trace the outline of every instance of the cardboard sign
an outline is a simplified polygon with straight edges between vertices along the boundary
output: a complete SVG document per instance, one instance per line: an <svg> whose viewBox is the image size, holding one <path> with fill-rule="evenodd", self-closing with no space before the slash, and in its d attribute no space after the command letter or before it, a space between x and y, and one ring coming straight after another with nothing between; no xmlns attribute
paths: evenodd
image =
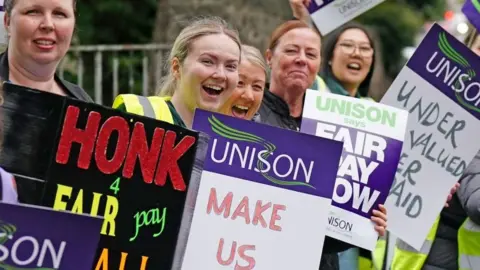
<svg viewBox="0 0 480 270"><path fill-rule="evenodd" d="M434 24L413 55L393 83L381 102L385 104L410 111L406 136L395 182L386 203L388 211L388 230L416 249L420 249L431 227L444 205L450 190L459 179L470 162L480 148L478 137L480 133L480 75L480 58L455 38L442 29L439 25Z"/></svg>
<svg viewBox="0 0 480 270"><path fill-rule="evenodd" d="M312 0L308 8L311 18L322 35L325 35L351 20L386 0Z"/></svg>
<svg viewBox="0 0 480 270"><path fill-rule="evenodd" d="M3 85L3 94L4 101L1 107L0 116L2 123L2 151L0 151L0 163L3 168L12 174L29 177L40 181L44 181L46 177L46 173L50 164L50 157L53 155L54 143L62 115L65 98L61 96L45 92L23 87L10 83L5 82ZM38 193L41 193L42 189L38 189ZM38 194L39 199L42 194Z"/></svg>
<svg viewBox="0 0 480 270"><path fill-rule="evenodd" d="M196 155L198 133L146 117L132 115L101 106L65 98L65 104L54 145L50 168L47 174L43 204L58 210L64 210L104 217L98 251L96 255L93 269L170 269L172 263L188 187L194 161L203 158Z"/></svg>
<svg viewBox="0 0 480 270"><path fill-rule="evenodd" d="M97 247L102 220L101 218L56 211L41 207L0 203L0 269L59 269L80 270L91 269Z"/></svg>
<svg viewBox="0 0 480 270"><path fill-rule="evenodd" d="M307 90L303 114L301 132L315 135L344 142L342 157L339 165L335 187L332 199L332 206L329 216L327 231L328 236L344 241L369 250L373 250L378 239L378 235L371 220L372 211L385 201L394 179L402 147L408 116L407 111L365 100L312 90ZM321 148L314 147L320 151Z"/></svg>
<svg viewBox="0 0 480 270"><path fill-rule="evenodd" d="M196 201L190 233L181 269L243 269L318 269L325 235L325 227L338 163L342 149L342 143L292 131L196 109L193 128L210 135L210 143ZM323 151L312 151L313 146L317 147Z"/></svg>

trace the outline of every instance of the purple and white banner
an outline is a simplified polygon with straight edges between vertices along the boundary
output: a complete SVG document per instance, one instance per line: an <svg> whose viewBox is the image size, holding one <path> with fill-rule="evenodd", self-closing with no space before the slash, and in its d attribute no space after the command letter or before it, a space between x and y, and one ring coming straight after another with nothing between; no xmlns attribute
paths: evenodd
<svg viewBox="0 0 480 270"><path fill-rule="evenodd" d="M324 241L327 218L338 164L342 150L342 143L305 134L196 109L193 129L206 133L210 136L209 144L194 211L191 229L181 270L190 270L199 268L212 270L231 269L274 269L278 270L305 269L318 269ZM312 151L312 145L319 146L323 151Z"/></svg>
<svg viewBox="0 0 480 270"><path fill-rule="evenodd" d="M308 90L306 95L302 123L301 132L343 142L343 151L338 170L327 227L327 235L351 244L370 250L374 250L378 237L371 219L373 209L378 209L378 205L384 203L393 182L401 152L408 116L408 112L370 101L361 99L312 90ZM315 145L311 147L313 151L324 151L320 146Z"/></svg>
<svg viewBox="0 0 480 270"><path fill-rule="evenodd" d="M386 0L312 0L308 8L312 20L322 35L325 35L342 25L352 20L363 13Z"/></svg>
<svg viewBox="0 0 480 270"><path fill-rule="evenodd" d="M410 111L408 127L396 178L386 203L388 211L388 230L419 251L430 229L443 207L450 190L459 179L468 165L480 148L478 137L480 133L480 75L480 58L462 43L441 28L438 24L434 24L382 99L381 103Z"/></svg>
<svg viewBox="0 0 480 270"><path fill-rule="evenodd" d="M79 270L92 269L101 229L103 218L69 213L41 207L0 203L0 269L36 269L41 270L60 269Z"/></svg>

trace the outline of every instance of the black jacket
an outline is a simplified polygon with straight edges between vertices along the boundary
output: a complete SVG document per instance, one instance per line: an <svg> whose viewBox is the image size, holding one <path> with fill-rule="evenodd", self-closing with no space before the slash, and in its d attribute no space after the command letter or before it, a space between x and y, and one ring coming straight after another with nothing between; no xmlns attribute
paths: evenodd
<svg viewBox="0 0 480 270"><path fill-rule="evenodd" d="M27 179L22 177L16 176L17 188L20 203L33 204L37 205L41 203L40 202L43 190L44 183L32 180ZM65 91L68 97L80 100L87 102L93 102L89 95L80 87L62 79L55 75L55 80ZM8 54L6 50L4 53L0 54L0 78L4 81L9 81L9 73ZM5 136L15 136L15 134L5 134Z"/></svg>
<svg viewBox="0 0 480 270"><path fill-rule="evenodd" d="M290 115L290 111L288 106L284 100L267 90L267 88L264 92L263 100L258 113L260 116L260 122L266 124L287 129L299 131L300 126L299 121Z"/></svg>
<svg viewBox="0 0 480 270"><path fill-rule="evenodd" d="M69 97L88 102L93 102L90 96L80 87L67 81L60 78L55 74L55 80L65 91ZM8 55L7 57L8 51L3 52L5 53L0 54L0 78L2 78L2 81L9 81L9 70Z"/></svg>
<svg viewBox="0 0 480 270"><path fill-rule="evenodd" d="M265 90L262 104L259 110L260 117L259 118L262 123L287 129L299 131L300 130L301 120L295 118L290 115L290 111L288 105L284 100L267 90ZM346 250L354 246L339 240L326 236L321 261L320 270L334 270L339 269L339 264L338 253Z"/></svg>

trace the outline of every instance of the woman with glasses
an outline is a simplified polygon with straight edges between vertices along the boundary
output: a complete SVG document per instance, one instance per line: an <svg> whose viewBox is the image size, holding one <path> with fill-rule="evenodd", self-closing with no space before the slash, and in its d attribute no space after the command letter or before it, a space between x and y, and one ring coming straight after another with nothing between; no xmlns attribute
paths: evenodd
<svg viewBox="0 0 480 270"><path fill-rule="evenodd" d="M342 26L329 34L327 39L325 39L322 50L322 62L320 74L325 81L330 92L341 95L369 99L368 92L374 69L375 57L376 50L373 36L364 26L356 23L351 22ZM353 247L343 252L339 252L339 262L340 270L344 270L371 269L371 256L369 251ZM368 263L368 266L363 265Z"/></svg>
<svg viewBox="0 0 480 270"><path fill-rule="evenodd" d="M365 27L356 23L349 23L344 25L329 35L324 43L323 50L323 59L320 73L332 93L361 98L367 97L370 83L373 75L375 59L375 46L373 37Z"/></svg>

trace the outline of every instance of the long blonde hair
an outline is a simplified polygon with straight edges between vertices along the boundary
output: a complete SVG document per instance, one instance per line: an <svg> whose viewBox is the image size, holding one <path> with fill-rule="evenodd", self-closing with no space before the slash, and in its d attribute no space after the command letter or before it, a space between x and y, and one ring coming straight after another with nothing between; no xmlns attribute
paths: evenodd
<svg viewBox="0 0 480 270"><path fill-rule="evenodd" d="M231 38L238 45L241 51L241 44L238 31L231 27L226 21L219 17L204 17L202 18L198 18L191 22L188 26L183 29L177 37L173 45L166 63L166 68L168 71L167 75L161 80L159 90L158 92L160 96L172 96L177 86L177 82L172 72L171 65L174 58L177 58L181 65L184 61L188 54L192 44L195 40L203 36L217 34L224 34Z"/></svg>
<svg viewBox="0 0 480 270"><path fill-rule="evenodd" d="M261 52L256 48L252 46L244 44L243 43L241 48L242 52L242 59L252 63L253 64L260 67L264 70L266 76L267 78L268 72L268 66Z"/></svg>

